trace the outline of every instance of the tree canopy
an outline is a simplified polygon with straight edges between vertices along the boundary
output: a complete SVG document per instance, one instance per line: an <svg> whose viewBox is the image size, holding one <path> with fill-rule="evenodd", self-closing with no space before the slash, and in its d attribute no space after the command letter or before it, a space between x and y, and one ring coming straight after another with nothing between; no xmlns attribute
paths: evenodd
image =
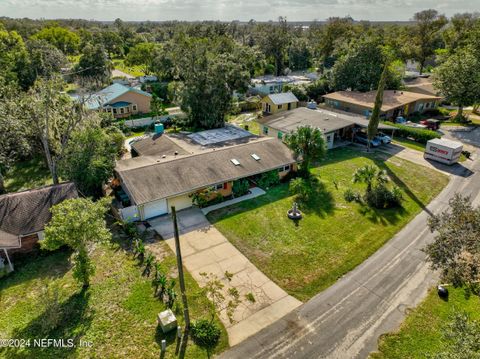
<svg viewBox="0 0 480 359"><path fill-rule="evenodd" d="M323 134L318 128L314 128L310 126L300 126L293 132L285 136L285 141L288 146L301 161L301 174L308 177L310 173L310 166L312 162L322 159L326 153L326 143Z"/></svg>

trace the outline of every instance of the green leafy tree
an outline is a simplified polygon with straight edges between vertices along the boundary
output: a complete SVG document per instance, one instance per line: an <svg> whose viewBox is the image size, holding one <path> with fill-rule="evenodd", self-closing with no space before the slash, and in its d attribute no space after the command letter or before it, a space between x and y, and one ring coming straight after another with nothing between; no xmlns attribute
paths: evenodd
<svg viewBox="0 0 480 359"><path fill-rule="evenodd" d="M478 242L480 237L480 207L473 207L469 198L457 194L449 202L450 209L438 215L432 216L429 220L429 227L431 231L436 233L434 241L426 246L425 251L428 256L428 260L431 264L432 268L441 270L443 280L453 283L456 286L464 286L474 291L478 296L480 285L480 247Z"/></svg>
<svg viewBox="0 0 480 359"><path fill-rule="evenodd" d="M110 133L106 130L99 127L93 127L89 126L78 130L73 133L71 140L66 148L63 156L60 162L60 171L62 178L74 181L81 192L86 195L97 197L101 195L101 190L103 185L113 174L113 170L115 166L115 160L123 145L123 136L115 143L117 131Z"/></svg>
<svg viewBox="0 0 480 359"><path fill-rule="evenodd" d="M414 14L413 19L416 23L412 30L412 35L410 38L410 52L413 58L418 61L420 66L419 69L420 75L423 71L426 63L435 53L435 50L440 47L441 39L441 35L440 30L446 25L447 21L444 15L440 15L437 10L429 9Z"/></svg>
<svg viewBox="0 0 480 359"><path fill-rule="evenodd" d="M111 234L106 226L105 215L108 209L108 199L105 198L95 203L89 199L79 198L77 199L70 199L52 207L52 218L45 228L45 238L41 243L42 249L51 250L55 250L65 245L73 249L73 264L74 262L73 274L74 278L85 287L89 287L91 275L94 273L94 265L89 256L89 248L91 244L105 242L111 240Z"/></svg>
<svg viewBox="0 0 480 359"><path fill-rule="evenodd" d="M288 49L288 62L290 70L306 70L312 66L312 54L308 40L305 38L299 37L295 37L292 41Z"/></svg>
<svg viewBox="0 0 480 359"><path fill-rule="evenodd" d="M383 102L383 96L386 82L388 73L388 64L385 64L378 86L375 101L374 106L371 117L370 117L367 129L368 139L369 140L367 145L368 151L370 148L370 141L377 135L380 118L381 109Z"/></svg>
<svg viewBox="0 0 480 359"><path fill-rule="evenodd" d="M285 141L288 146L295 154L295 155L301 159L300 171L304 177L310 176L310 166L313 161L317 161L323 158L326 153L326 143L323 134L318 128L314 128L310 126L302 126L297 128L294 132L285 136Z"/></svg>
<svg viewBox="0 0 480 359"><path fill-rule="evenodd" d="M385 51L380 38L376 37L365 37L358 41L354 42L348 49L345 54L336 62L332 70L332 84L335 90L352 90L365 92L377 88L386 60ZM395 89L401 85L401 76L397 73L402 70L395 67L388 67L388 75L386 79L388 88Z"/></svg>
<svg viewBox="0 0 480 359"><path fill-rule="evenodd" d="M159 116L160 116L168 114L168 113L165 109L165 105L163 104L163 100L160 98L155 94L153 94L152 97L150 106L152 114L157 121L158 117Z"/></svg>
<svg viewBox="0 0 480 359"><path fill-rule="evenodd" d="M338 46L340 44L348 42L354 36L355 32L352 18L350 17L341 18L337 17L332 17L328 19L326 24L320 28L319 34L315 33L314 40L316 45L318 44L316 51L321 60L321 65L326 68L330 68L334 64L335 58L335 50ZM320 37L320 41L318 41L318 37Z"/></svg>
<svg viewBox="0 0 480 359"><path fill-rule="evenodd" d="M83 50L78 64L75 70L78 78L85 78L101 85L109 82L111 77L111 72L113 67L107 53L102 45L98 44L99 45L87 45Z"/></svg>
<svg viewBox="0 0 480 359"><path fill-rule="evenodd" d="M27 124L22 119L22 112L17 102L17 98L18 94L16 88L11 85L6 85L0 84L0 173L0 194L5 193L4 176L7 171L15 162L27 157L31 152L31 143Z"/></svg>
<svg viewBox="0 0 480 359"><path fill-rule="evenodd" d="M285 67L285 61L287 58L288 54L287 54L290 41L290 37L288 29L287 19L284 17L279 17L277 24L264 24L258 28L258 36L257 40L266 58L270 60L275 66L275 75L277 76L282 75Z"/></svg>
<svg viewBox="0 0 480 359"><path fill-rule="evenodd" d="M459 50L450 56L440 65L434 70L434 82L435 86L446 99L457 105L459 109L456 116L458 120L463 120L463 107L470 106L480 102L480 57L479 59L480 49L477 54L473 48L468 47Z"/></svg>
<svg viewBox="0 0 480 359"><path fill-rule="evenodd" d="M31 39L44 40L51 44L60 50L67 55L72 55L76 54L79 48L80 42L80 37L74 32L67 29L63 27L57 26L51 26L44 28L34 35L33 35Z"/></svg>
<svg viewBox="0 0 480 359"><path fill-rule="evenodd" d="M158 45L160 44L143 42L136 45L130 50L125 60L126 64L130 66L134 65L141 66L143 71L147 74L151 74L154 70L153 65L155 63L155 59L159 54L161 47Z"/></svg>
<svg viewBox="0 0 480 359"><path fill-rule="evenodd" d="M21 36L17 32L13 31L10 32L0 29L0 80L7 83L18 84L19 73L27 70L28 54L26 50L25 44Z"/></svg>

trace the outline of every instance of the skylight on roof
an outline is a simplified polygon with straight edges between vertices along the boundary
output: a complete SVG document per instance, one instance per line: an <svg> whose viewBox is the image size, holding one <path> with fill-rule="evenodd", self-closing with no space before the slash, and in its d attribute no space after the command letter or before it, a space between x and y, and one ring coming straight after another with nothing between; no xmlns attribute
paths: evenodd
<svg viewBox="0 0 480 359"><path fill-rule="evenodd" d="M260 159L260 158L257 154L253 153L252 155L251 153L251 157L257 161L261 160Z"/></svg>
<svg viewBox="0 0 480 359"><path fill-rule="evenodd" d="M236 166L240 165L240 162L236 159L231 159L231 162Z"/></svg>

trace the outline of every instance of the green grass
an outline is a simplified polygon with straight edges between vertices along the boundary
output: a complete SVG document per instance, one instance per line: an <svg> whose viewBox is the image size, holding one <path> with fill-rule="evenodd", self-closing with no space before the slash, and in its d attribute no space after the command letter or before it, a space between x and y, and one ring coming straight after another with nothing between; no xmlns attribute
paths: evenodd
<svg viewBox="0 0 480 359"><path fill-rule="evenodd" d="M116 244L97 245L92 255L97 270L88 290L83 292L73 279L67 251L59 251L32 258L22 263L17 262L16 271L6 278L0 280L0 338L75 338L76 344L80 340L93 342L92 348L50 348L0 349L0 358L111 358L115 357L132 358L159 358L161 339L167 339L167 350L165 358L175 358L176 340L176 331L165 336L157 325L157 314L166 307L159 299L154 298L150 279L141 275L142 270L131 255ZM43 320L43 307L38 304L38 296L45 283L59 285L63 314L59 327L46 333L41 331L40 324ZM198 285L187 272L186 279L190 313L192 320L209 316L207 298L200 294ZM165 243L161 243L169 253L161 262L165 273L175 273L176 259ZM207 352L189 340L186 350L186 358L207 358ZM228 347L227 335L223 326L218 321L222 331L221 341L214 352L218 353ZM184 326L180 295L174 308L180 326ZM177 294L179 292L177 279Z"/></svg>
<svg viewBox="0 0 480 359"><path fill-rule="evenodd" d="M379 342L379 351L369 356L373 359L402 359L406 358L413 359L415 358L422 359L445 350L446 343L443 337L442 329L450 320L452 314L456 312L465 312L469 313L472 320L480 320L480 311L478 310L480 303L480 299L476 296L472 296L468 299L465 297L463 289L449 287L449 298L448 302L441 300L436 293L436 289L432 289L425 300L416 308L411 311L397 332L388 334L382 337Z"/></svg>
<svg viewBox="0 0 480 359"><path fill-rule="evenodd" d="M135 77L143 76L146 74L145 73L141 67L142 66L128 66L125 64L123 59L114 59L113 62L115 69L116 69L131 75Z"/></svg>
<svg viewBox="0 0 480 359"><path fill-rule="evenodd" d="M258 123L254 120L246 121L246 118L251 117L250 113L246 114L242 114L233 116L234 115L228 117L227 121L237 126L245 129L245 126L248 126L248 131L255 135L260 135L260 127Z"/></svg>
<svg viewBox="0 0 480 359"><path fill-rule="evenodd" d="M423 152L425 151L426 145L412 140L400 137L396 137L393 139L393 143L396 143L405 147Z"/></svg>
<svg viewBox="0 0 480 359"><path fill-rule="evenodd" d="M288 184L282 184L269 190L266 195L213 212L208 217L222 233L262 271L290 294L301 300L305 301L332 284L340 277L361 263L379 248L415 216L427 204L435 197L448 182L448 177L435 171L398 158L392 158L385 162L382 153L368 154L357 149L343 148L329 151L327 159L312 172L321 179L323 188L308 208L300 208L304 213L304 217L297 225L286 217L287 210L291 208L294 197L289 195ZM347 187L363 191L365 185L352 184L352 176L357 168L374 163L386 170L394 183L403 190L405 200L401 209L372 210L356 203L347 203L342 196ZM338 184L338 191L335 187L334 181Z"/></svg>
<svg viewBox="0 0 480 359"><path fill-rule="evenodd" d="M33 159L16 163L6 174L5 179L5 184L7 192L13 192L25 190L39 187L52 184L52 179L49 171L42 157L35 157Z"/></svg>

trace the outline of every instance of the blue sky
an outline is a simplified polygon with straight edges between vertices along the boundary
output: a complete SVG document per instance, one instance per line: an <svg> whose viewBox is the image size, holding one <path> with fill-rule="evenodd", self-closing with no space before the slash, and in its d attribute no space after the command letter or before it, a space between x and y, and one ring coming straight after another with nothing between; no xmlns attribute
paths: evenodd
<svg viewBox="0 0 480 359"><path fill-rule="evenodd" d="M93 0L0 0L0 15L12 17L46 18L78 18L102 20L113 20L118 17L127 20L234 20L247 21L252 18L259 21L275 19L279 16L286 16L288 20L323 20L332 16L344 16L349 15L358 20L409 20L415 12L433 7L445 15L450 16L456 13L480 11L480 0L275 0L271 1L247 0Z"/></svg>

